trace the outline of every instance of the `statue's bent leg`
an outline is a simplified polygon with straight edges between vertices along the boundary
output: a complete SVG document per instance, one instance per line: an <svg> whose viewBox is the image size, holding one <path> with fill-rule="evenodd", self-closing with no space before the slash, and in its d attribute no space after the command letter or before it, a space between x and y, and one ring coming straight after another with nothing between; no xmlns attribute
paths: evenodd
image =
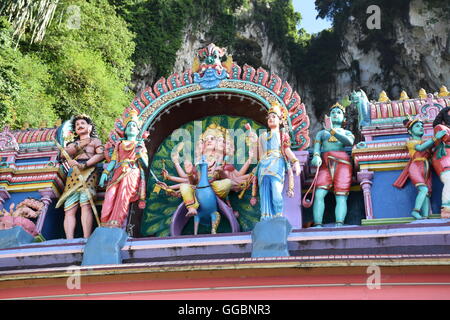
<svg viewBox="0 0 450 320"><path fill-rule="evenodd" d="M217 229L219 225L221 218L220 213L216 211L216 212L211 213L211 226L212 224L211 234L215 234L217 233Z"/></svg>
<svg viewBox="0 0 450 320"><path fill-rule="evenodd" d="M185 216L189 217L197 215L197 210L199 206L199 204L195 195L194 187L192 185L184 183L180 185L180 192L184 203L188 211L187 215Z"/></svg>
<svg viewBox="0 0 450 320"><path fill-rule="evenodd" d="M327 189L321 188L320 187L316 189L314 197L313 210L314 225L319 227L322 226L323 217L325 208L325 204L324 200L326 195L327 195L328 191Z"/></svg>
<svg viewBox="0 0 450 320"><path fill-rule="evenodd" d="M428 194L427 195L422 206L421 214L423 218L427 219L430 213L431 203L431 199L430 201L431 196L432 195Z"/></svg>
<svg viewBox="0 0 450 320"><path fill-rule="evenodd" d="M212 188L216 194L218 196L223 200L225 200L227 197L230 191L232 186L232 182L231 179L224 179L220 180L217 180L212 182L211 185Z"/></svg>
<svg viewBox="0 0 450 320"><path fill-rule="evenodd" d="M423 210L423 206L427 199L428 191L428 187L425 185L419 185L417 186L418 190L418 195L417 195L414 208L411 214L415 219L423 219L422 214Z"/></svg>

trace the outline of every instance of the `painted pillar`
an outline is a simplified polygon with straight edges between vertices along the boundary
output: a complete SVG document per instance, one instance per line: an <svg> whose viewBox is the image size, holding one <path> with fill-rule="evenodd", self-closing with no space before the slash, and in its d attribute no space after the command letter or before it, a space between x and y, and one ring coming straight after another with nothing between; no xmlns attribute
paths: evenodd
<svg viewBox="0 0 450 320"><path fill-rule="evenodd" d="M45 219L47 212L49 206L52 201L53 198L57 198L52 188L46 188L39 190L41 197L40 201L41 200L45 205L43 209L41 214L40 214L36 223L36 227L39 233L41 233Z"/></svg>
<svg viewBox="0 0 450 320"><path fill-rule="evenodd" d="M294 197L290 198L285 194L288 189L288 179L286 174L286 176L283 194L284 200L284 214L287 219L291 225L293 229L302 229L302 208L301 203L302 193L301 195L302 187L302 181L304 181L305 173L304 169L307 164L309 156L309 151L293 151L300 163L301 173L299 177L294 176Z"/></svg>
<svg viewBox="0 0 450 320"><path fill-rule="evenodd" d="M9 193L6 189L0 188L0 210L2 210L5 202L6 200L10 199L10 195Z"/></svg>
<svg viewBox="0 0 450 320"><path fill-rule="evenodd" d="M360 184L362 188L363 192L364 200L365 207L366 219L373 219L373 210L371 194L371 190L373 177L374 173L370 171L366 170L363 170L357 173L357 180Z"/></svg>

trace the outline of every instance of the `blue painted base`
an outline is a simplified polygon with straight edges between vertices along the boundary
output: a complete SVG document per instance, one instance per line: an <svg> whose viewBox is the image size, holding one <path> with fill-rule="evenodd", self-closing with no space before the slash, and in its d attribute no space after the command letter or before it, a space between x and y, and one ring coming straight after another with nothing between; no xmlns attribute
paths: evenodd
<svg viewBox="0 0 450 320"><path fill-rule="evenodd" d="M290 256L289 254L287 240L288 236L292 229L292 227L288 220L284 217L280 217L269 220L261 221L256 224L252 232L252 257L267 257Z"/></svg>
<svg viewBox="0 0 450 320"><path fill-rule="evenodd" d="M123 230L119 228L115 228L97 227L86 243L83 255L82 266L92 265L115 264L121 264L122 262L121 250L125 244L128 237L127 233Z"/></svg>
<svg viewBox="0 0 450 320"><path fill-rule="evenodd" d="M16 226L12 228L5 230L0 230L0 249L7 248L17 247L24 244L28 244L34 242L34 237L23 229L21 226Z"/></svg>
<svg viewBox="0 0 450 320"><path fill-rule="evenodd" d="M412 184L410 179L408 179L403 189L398 189L392 185L402 172L401 170L394 170L392 171L379 171L374 173L372 192L373 213L375 219L411 217L411 212L414 208L415 200L417 196L417 188ZM441 199L443 185L438 176L432 170L432 190L431 201L432 213L436 214L440 213Z"/></svg>

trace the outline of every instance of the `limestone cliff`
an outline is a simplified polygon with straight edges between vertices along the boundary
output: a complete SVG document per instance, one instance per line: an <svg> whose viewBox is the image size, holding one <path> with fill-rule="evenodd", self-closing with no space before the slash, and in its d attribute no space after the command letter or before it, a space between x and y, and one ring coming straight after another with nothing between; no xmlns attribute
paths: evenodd
<svg viewBox="0 0 450 320"><path fill-rule="evenodd" d="M409 12L404 12L402 17L398 17L389 22L391 27L386 31L385 38L389 41L382 46L373 46L362 48L360 44L366 40L369 33L361 29L366 27L356 20L350 18L339 35L340 47L337 62L332 71L332 82L309 84L302 70L296 70L288 60L293 58L280 50L269 36L267 26L253 19L254 9L252 5L236 11L237 21L235 47L226 48L240 65L247 63L256 67L261 66L275 73L288 82L300 95L307 108L311 123L310 131L312 136L322 127L318 120L323 114L326 106L317 105L317 95L325 95L328 101L337 101L355 89L362 88L368 95L369 99L377 99L380 92L385 89L391 99L398 99L401 91L405 90L410 97L416 97L418 89L423 88L428 92L436 92L441 85L450 86L450 48L449 21L442 18L440 10L429 10L422 0L411 0L409 4ZM178 51L172 72L181 72L190 68L196 50L215 40L208 31L212 23L210 19L206 18L201 24L201 29L190 24L184 27L182 44ZM134 77L134 90L137 92L157 80L150 61L136 69ZM385 63L388 55L393 55L393 63L389 65ZM381 28L385 23L381 15ZM222 47L222 43L215 43ZM243 47L238 46L245 43Z"/></svg>
<svg viewBox="0 0 450 320"><path fill-rule="evenodd" d="M417 97L417 93L420 88L424 88L429 92L436 92L441 85L450 85L450 25L448 20L440 18L440 9L428 10L422 0L410 1L407 19L396 19L392 21L393 29L387 35L391 43L390 47L395 54L396 63L390 68L383 65L381 57L385 53L373 48L366 52L357 46L367 37L361 31L365 26L349 22L342 40L342 51L338 64L335 91L330 93L337 97L344 95L354 88L359 86L365 89L370 98L377 99L380 92L384 89L392 99L398 99L401 91L405 90L411 97ZM381 26L383 29L383 16L381 15ZM357 77L351 76L356 73Z"/></svg>

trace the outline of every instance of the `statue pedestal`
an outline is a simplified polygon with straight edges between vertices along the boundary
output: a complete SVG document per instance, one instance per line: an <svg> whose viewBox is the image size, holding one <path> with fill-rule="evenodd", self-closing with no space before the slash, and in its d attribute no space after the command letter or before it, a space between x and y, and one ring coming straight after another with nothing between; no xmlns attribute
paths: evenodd
<svg viewBox="0 0 450 320"><path fill-rule="evenodd" d="M268 220L257 222L252 232L252 257L268 257L289 256L287 238L292 229L292 227L288 220L284 217L279 217Z"/></svg>
<svg viewBox="0 0 450 320"><path fill-rule="evenodd" d="M82 266L92 265L115 264L121 264L122 262L121 250L125 244L128 237L128 235L122 228L117 228L97 227L89 238L85 246L83 255Z"/></svg>
<svg viewBox="0 0 450 320"><path fill-rule="evenodd" d="M307 164L309 155L308 151L294 151L295 155L299 161L301 169L301 173L300 177L294 176L294 198L287 197L286 193L288 189L289 182L286 173L285 183L283 193L284 202L283 205L283 215L287 218L293 229L302 229L302 208L301 204L302 200L302 181L304 181L306 176L305 172L305 168Z"/></svg>
<svg viewBox="0 0 450 320"><path fill-rule="evenodd" d="M7 248L17 247L23 244L33 243L34 237L23 229L23 228L19 226L12 227L14 228L4 230L0 230L0 249Z"/></svg>

